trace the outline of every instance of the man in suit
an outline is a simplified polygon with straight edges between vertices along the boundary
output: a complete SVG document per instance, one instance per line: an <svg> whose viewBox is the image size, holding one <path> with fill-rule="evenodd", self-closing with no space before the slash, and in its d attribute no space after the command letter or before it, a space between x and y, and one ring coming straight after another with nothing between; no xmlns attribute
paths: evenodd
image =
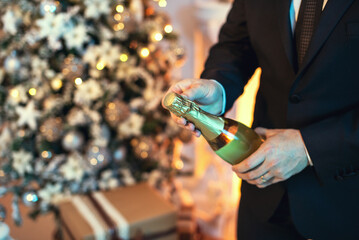
<svg viewBox="0 0 359 240"><path fill-rule="evenodd" d="M257 95L253 126L266 140L256 152L232 169L243 180L242 193L238 215L238 240L253 240L338 239L359 239L359 57L359 0L235 0L226 22L221 29L218 43L212 47L203 72L200 79L187 79L176 84L169 90L179 93L200 104L203 109L213 114L222 114L232 106L256 68L261 67L262 71L259 90ZM200 135L193 125L182 119L174 117L178 123Z"/></svg>

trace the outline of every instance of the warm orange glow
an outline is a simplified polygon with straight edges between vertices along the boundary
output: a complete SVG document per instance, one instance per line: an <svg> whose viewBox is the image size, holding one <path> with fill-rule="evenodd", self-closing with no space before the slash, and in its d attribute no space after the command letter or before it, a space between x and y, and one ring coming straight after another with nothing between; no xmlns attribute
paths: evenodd
<svg viewBox="0 0 359 240"><path fill-rule="evenodd" d="M155 8L149 7L147 9L146 7L145 14L146 16L150 16L154 14L155 10L153 9Z"/></svg>
<svg viewBox="0 0 359 240"><path fill-rule="evenodd" d="M121 16L120 14L116 14L115 13L114 18L116 21L120 21L122 17Z"/></svg>
<svg viewBox="0 0 359 240"><path fill-rule="evenodd" d="M113 110L114 108L115 110L116 104L112 102L111 102L109 103L108 104L108 108Z"/></svg>
<svg viewBox="0 0 359 240"><path fill-rule="evenodd" d="M259 86L259 79L261 74L261 70L262 69L258 68L253 76L249 81L244 90L244 92L241 97L238 98L237 103L237 120L249 127L252 125L255 102L256 93L257 93Z"/></svg>
<svg viewBox="0 0 359 240"><path fill-rule="evenodd" d="M255 102L255 98L259 87L260 81L259 81L261 73L261 69L258 68L253 76L249 81L244 90L244 92L241 97L238 98L237 103L237 108L236 119L242 123L250 127L253 122L253 118ZM233 199L240 199L240 191L239 191L241 184L241 180L233 172Z"/></svg>
<svg viewBox="0 0 359 240"><path fill-rule="evenodd" d="M182 146L183 148L183 143L179 140L175 140L174 145L173 154L173 158L172 167L173 167L178 170L179 170L183 169L184 166L180 156L181 156Z"/></svg>

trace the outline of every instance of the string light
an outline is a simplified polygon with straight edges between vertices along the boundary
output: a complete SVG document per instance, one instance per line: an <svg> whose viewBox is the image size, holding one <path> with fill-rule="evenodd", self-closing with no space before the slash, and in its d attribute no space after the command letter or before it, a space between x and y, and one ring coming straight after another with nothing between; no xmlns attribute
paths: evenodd
<svg viewBox="0 0 359 240"><path fill-rule="evenodd" d="M92 147L92 152L94 153L98 153L99 152L99 148L97 146L93 146L95 147Z"/></svg>
<svg viewBox="0 0 359 240"><path fill-rule="evenodd" d="M120 13L123 13L124 11L124 6L120 4L116 6L116 11Z"/></svg>
<svg viewBox="0 0 359 240"><path fill-rule="evenodd" d="M121 15L117 13L117 14L114 15L114 19L117 21L120 21L122 17L121 16Z"/></svg>
<svg viewBox="0 0 359 240"><path fill-rule="evenodd" d="M99 154L97 158L98 161L103 162L105 159L104 155L100 154Z"/></svg>
<svg viewBox="0 0 359 240"><path fill-rule="evenodd" d="M50 159L52 157L52 153L49 151L43 151L41 154L42 158L46 159Z"/></svg>
<svg viewBox="0 0 359 240"><path fill-rule="evenodd" d="M51 87L54 88L52 89L56 91L62 88L63 84L62 80L58 78L56 78L51 81Z"/></svg>
<svg viewBox="0 0 359 240"><path fill-rule="evenodd" d="M148 157L148 153L146 152L141 152L140 156L141 156L142 159L146 159Z"/></svg>
<svg viewBox="0 0 359 240"><path fill-rule="evenodd" d="M96 67L99 71L103 70L105 67L105 63L101 60L97 63Z"/></svg>
<svg viewBox="0 0 359 240"><path fill-rule="evenodd" d="M121 54L120 57L120 61L123 62L127 62L128 60L128 55L126 54Z"/></svg>
<svg viewBox="0 0 359 240"><path fill-rule="evenodd" d="M146 58L149 56L150 52L151 51L147 48L145 47L141 49L140 53L141 57Z"/></svg>
<svg viewBox="0 0 359 240"><path fill-rule="evenodd" d="M161 41L163 39L163 35L161 33L157 32L157 33L152 34L152 40L155 41Z"/></svg>
<svg viewBox="0 0 359 240"><path fill-rule="evenodd" d="M30 88L28 92L31 96L35 96L37 92L38 91L34 88Z"/></svg>
<svg viewBox="0 0 359 240"><path fill-rule="evenodd" d="M52 5L48 4L44 6L44 10L47 12L54 13L56 11L57 7L54 5Z"/></svg>
<svg viewBox="0 0 359 240"><path fill-rule="evenodd" d="M165 0L159 0L158 4L160 8L161 7L163 8L167 6L167 1Z"/></svg>
<svg viewBox="0 0 359 240"><path fill-rule="evenodd" d="M30 193L26 195L26 200L30 202L37 202L38 198L36 195L37 194Z"/></svg>
<svg viewBox="0 0 359 240"><path fill-rule="evenodd" d="M91 158L90 161L91 165L96 166L98 163L97 159L93 158Z"/></svg>
<svg viewBox="0 0 359 240"><path fill-rule="evenodd" d="M20 94L18 90L17 89L13 89L10 91L10 95L14 98L18 98Z"/></svg>
<svg viewBox="0 0 359 240"><path fill-rule="evenodd" d="M76 78L74 81L76 85L81 85L83 81L81 78Z"/></svg>
<svg viewBox="0 0 359 240"><path fill-rule="evenodd" d="M69 74L70 70L68 68L64 68L62 71L63 74L65 75Z"/></svg>
<svg viewBox="0 0 359 240"><path fill-rule="evenodd" d="M184 165L183 161L179 160L178 160L176 161L175 161L174 165L177 170L179 170L183 169Z"/></svg>
<svg viewBox="0 0 359 240"><path fill-rule="evenodd" d="M115 103L111 102L109 103L108 104L108 108L111 109L115 109L116 106Z"/></svg>
<svg viewBox="0 0 359 240"><path fill-rule="evenodd" d="M164 27L164 31L169 34L170 33L174 30L173 29L172 25L168 24Z"/></svg>
<svg viewBox="0 0 359 240"><path fill-rule="evenodd" d="M114 26L114 30L117 31L123 30L125 26L124 23L119 23L115 25Z"/></svg>

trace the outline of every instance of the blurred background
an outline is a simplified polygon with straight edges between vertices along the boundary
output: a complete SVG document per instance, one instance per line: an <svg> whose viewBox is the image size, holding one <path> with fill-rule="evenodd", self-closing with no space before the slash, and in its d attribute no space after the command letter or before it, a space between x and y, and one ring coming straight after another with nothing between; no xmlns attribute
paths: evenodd
<svg viewBox="0 0 359 240"><path fill-rule="evenodd" d="M199 77L210 48L217 40L218 34L232 4L231 0L194 0L108 1L108 9L103 7L103 2L94 0L52 1L48 0L26 1L19 0L1 2L1 67L0 72L2 87L1 118L1 139L8 139L9 143L1 146L2 186L0 190L0 217L8 225L12 239L53 239L58 227L57 221L50 208L55 201L52 197L45 205L44 198L58 187L59 196L93 190L108 190L116 187L131 185L141 181L147 181L161 192L163 196L179 206L192 207L196 231L200 231L202 239L235 239L236 213L240 197L240 181L232 172L230 166L214 154L204 139L191 137L189 133L176 129L166 113L152 116L149 112L158 112L160 99L168 86L181 79ZM259 85L260 70L257 71L241 96L227 116L250 126L252 122L255 95ZM87 32L79 43L67 40L65 33L44 32L44 28L56 28L57 21L52 21L49 13L57 16L66 11L63 21L70 21L75 26L82 25L99 27L99 31ZM48 111L45 102L59 96L64 97L67 81L74 86L70 93L73 98L67 110ZM119 125L132 129L134 123L123 124L128 120L115 118L111 114L135 118L133 122L143 121L140 132L125 132L112 126ZM37 173L36 167L19 167L15 163L27 165L26 157L35 162L44 161L45 166ZM92 94L93 98L81 100L80 88L86 84L84 95L92 88L102 88L101 92ZM76 168L68 159L85 159L87 168L83 173ZM37 150L30 150L25 138L35 139L39 134L46 144L31 143ZM38 79L34 69L42 66L53 71L47 75L40 71ZM115 66L109 56L121 57L119 61L125 69ZM143 126L160 122L161 128L145 130ZM24 74L32 77L31 84L19 72L26 65L28 69ZM51 179L43 174L49 172L49 168L60 177ZM92 123L80 124L82 115L92 119ZM129 9L128 22L124 21L125 12L119 6ZM121 90L110 91L116 81L121 86ZM145 82L143 89L141 83L128 79L127 75ZM104 116L103 120L94 120L97 116L91 109ZM136 95L137 87L148 95ZM144 110L138 106L146 104L154 106ZM75 144L86 145L86 149L74 148ZM110 23L111 31L106 31L102 26ZM111 97L101 100L100 96L109 93ZM81 119L72 124L68 117ZM42 130L50 127L50 134L45 134ZM51 110L58 102L49 102ZM90 136L80 131L96 132ZM35 66L30 66L34 59L39 63ZM131 81L135 82L135 87L126 85ZM71 75L63 71L69 66ZM44 86L43 81L50 81L49 86ZM122 171L110 171L114 166ZM76 178L78 174L91 177ZM159 150L164 146L172 151ZM150 40L142 40L145 33ZM60 151L65 151L67 156L61 156ZM43 181L34 181L37 175ZM36 215L36 221L27 214ZM118 80L112 81L113 72ZM61 150L54 147L60 142ZM30 115L37 109L38 115ZM103 130L107 123L109 131ZM101 50L92 47L101 45ZM92 79L101 84L91 83ZM116 50L116 44L122 47ZM110 144L115 139L115 146ZM147 149L155 145L155 149ZM56 138L56 131L60 132Z"/></svg>

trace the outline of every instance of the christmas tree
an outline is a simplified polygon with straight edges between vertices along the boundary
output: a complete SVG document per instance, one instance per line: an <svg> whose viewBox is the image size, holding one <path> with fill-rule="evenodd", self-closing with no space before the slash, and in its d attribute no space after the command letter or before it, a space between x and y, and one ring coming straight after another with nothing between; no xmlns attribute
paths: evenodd
<svg viewBox="0 0 359 240"><path fill-rule="evenodd" d="M173 142L181 132L169 119L167 112L161 108L160 101L165 91L171 84L170 71L183 57L183 49L179 46L168 17L152 8L153 1L129 0L1 0L0 5L0 181L0 197L10 192L14 194L12 215L17 223L22 223L18 208L19 200L34 208L34 214L51 210L55 202L67 196L133 184L140 181L148 181L155 186L171 175ZM166 6L166 0L157 0L157 5ZM0 217L4 210L0 207Z"/></svg>

